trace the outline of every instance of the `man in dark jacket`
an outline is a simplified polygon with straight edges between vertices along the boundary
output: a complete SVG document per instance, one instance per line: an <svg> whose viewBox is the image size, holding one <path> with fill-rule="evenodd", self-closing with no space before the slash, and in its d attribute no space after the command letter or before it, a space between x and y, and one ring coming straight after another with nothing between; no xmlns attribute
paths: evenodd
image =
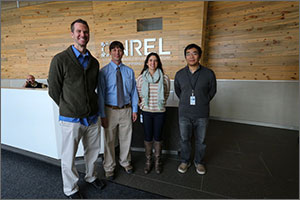
<svg viewBox="0 0 300 200"><path fill-rule="evenodd" d="M194 131L195 141L195 153L194 162L197 174L205 174L206 172L203 159L204 157L206 147L205 140L206 131L209 119L209 104L216 93L216 78L214 73L212 70L200 65L200 61L202 50L197 44L190 44L185 48L184 53L187 64L187 66L183 68L176 73L174 83L176 95L179 97L179 122L181 145L181 163L178 168L179 173L185 173L191 164L191 140L192 134Z"/></svg>
<svg viewBox="0 0 300 200"><path fill-rule="evenodd" d="M23 86L23 87L28 88L47 88L48 86L48 85L41 83L40 83L36 81L35 82L35 77L32 75L28 75L27 79L24 85Z"/></svg>
<svg viewBox="0 0 300 200"><path fill-rule="evenodd" d="M85 181L91 184L98 189L103 189L104 183L97 178L96 168L96 163L100 149L100 129L98 117L98 98L95 91L97 87L99 67L99 63L86 48L89 38L89 28L87 22L79 18L71 24L71 35L75 43L62 52L55 55L51 62L48 79L49 89L49 95L59 107L59 117L62 133L61 162L64 194L69 198L82 198L77 184L79 177L74 162L79 143L81 138L84 149L84 156L86 164L86 170Z"/></svg>

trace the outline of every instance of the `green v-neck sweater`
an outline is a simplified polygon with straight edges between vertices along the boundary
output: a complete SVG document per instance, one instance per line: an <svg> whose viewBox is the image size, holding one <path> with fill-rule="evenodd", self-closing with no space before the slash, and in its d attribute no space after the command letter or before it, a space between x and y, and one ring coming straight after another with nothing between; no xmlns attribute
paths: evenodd
<svg viewBox="0 0 300 200"><path fill-rule="evenodd" d="M82 118L94 115L98 113L98 100L96 92L97 84L98 80L99 66L99 62L89 53L89 59L87 68L85 69L81 65L77 59L73 51L71 46L64 51L54 56L51 62L48 77L48 91L49 95L55 102L59 107L59 114L62 116L76 118Z"/></svg>

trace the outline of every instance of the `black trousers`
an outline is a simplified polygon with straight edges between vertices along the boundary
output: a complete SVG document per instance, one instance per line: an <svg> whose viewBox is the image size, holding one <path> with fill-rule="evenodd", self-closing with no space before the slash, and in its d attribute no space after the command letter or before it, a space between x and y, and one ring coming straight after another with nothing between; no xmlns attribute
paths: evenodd
<svg viewBox="0 0 300 200"><path fill-rule="evenodd" d="M144 134L145 141L149 142L153 141L153 138L156 141L161 141L162 139L162 129L164 124L165 118L165 112L156 113L154 112L148 112L142 111L143 119Z"/></svg>

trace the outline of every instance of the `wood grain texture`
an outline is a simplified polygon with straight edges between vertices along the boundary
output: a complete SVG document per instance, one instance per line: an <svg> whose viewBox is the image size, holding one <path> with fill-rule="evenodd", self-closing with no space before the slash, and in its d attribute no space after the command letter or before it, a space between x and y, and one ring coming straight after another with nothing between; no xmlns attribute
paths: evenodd
<svg viewBox="0 0 300 200"><path fill-rule="evenodd" d="M162 2L134 1L128 2L93 2L93 7L95 23L95 38L96 44L109 41L118 40L124 43L127 40L137 39L143 42L145 38L154 38L157 40L151 44L155 45L155 48L148 50L158 52L158 39L163 37L163 51L171 51L171 55L160 55L166 73L172 78L174 78L176 71L184 67L185 63L183 53L184 47L189 43L196 43L201 46L203 33L204 7L204 2L180 2L176 1L172 2L166 1ZM137 32L137 27L136 20L139 19L155 18L158 17L163 17L163 30ZM143 67L143 63L146 56L138 57L137 56L124 58L123 61L134 69L137 76L141 71ZM110 61L108 57L104 59L100 59L101 66L105 65ZM143 46L139 51L144 52ZM96 56L100 58L100 54Z"/></svg>
<svg viewBox="0 0 300 200"><path fill-rule="evenodd" d="M1 9L1 78L17 79L26 77L29 73L33 74L38 78L47 78L50 62L53 56L67 48L73 42L70 33L70 23L78 18L86 20L90 27L90 41L87 47L99 61L102 67L111 61L109 57L101 57L101 42L109 42L116 40L123 42L137 39L143 42L145 38L156 38L155 42L148 43L156 47L148 50L158 52L158 39L163 37L163 51L171 51L171 55L160 55L166 73L173 79L176 72L186 65L183 53L185 46L192 42L201 46L204 52L201 62L215 71L218 79L272 80L299 80L299 12L299 2L267 2L263 1L247 2L161 1L59 1L57 2L29 3L19 8L13 8L13 4L9 3ZM163 30L137 32L137 19L155 18L163 17ZM134 69L136 76L140 74L146 55L138 56L135 50L133 56L124 56L123 62ZM140 50L143 55L144 45ZM108 53L108 47L105 47L105 52ZM134 47L138 46L135 42Z"/></svg>
<svg viewBox="0 0 300 200"><path fill-rule="evenodd" d="M259 80L299 80L299 2L273 2L259 1L255 2L209 2L206 41L205 64L215 71L217 78L222 79L236 79Z"/></svg>
<svg viewBox="0 0 300 200"><path fill-rule="evenodd" d="M102 67L110 61L109 57L105 58L101 58L101 42L110 42L117 39L125 44L125 40L130 40L137 39L143 42L145 38L156 38L155 42L149 43L156 46L148 51L158 51L159 38L163 38L163 51L171 51L171 55L162 55L161 58L167 74L173 79L176 72L185 65L183 54L183 49L187 44L192 42L201 45L203 40L204 11L204 2L177 2L125 1L114 2L94 1L83 1L77 2L67 1L63 2L50 2L34 5L30 5L16 9L4 9L1 14L2 24L2 35L1 39L2 43L2 78L24 78L28 73L32 73L38 78L47 78L50 61L54 55L68 47L72 42L70 35L70 27L71 22L80 17L88 22L90 27L90 42L87 47L98 59ZM137 32L137 19L153 18L156 17L163 17L163 30ZM140 74L146 55L138 56L134 50L134 56L124 56L123 61L135 70L136 75ZM143 46L139 51L144 52Z"/></svg>

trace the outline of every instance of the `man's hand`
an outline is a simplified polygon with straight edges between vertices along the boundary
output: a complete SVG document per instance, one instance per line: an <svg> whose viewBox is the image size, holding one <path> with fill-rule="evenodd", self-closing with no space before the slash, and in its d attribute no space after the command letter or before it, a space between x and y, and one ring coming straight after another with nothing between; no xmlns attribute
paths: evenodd
<svg viewBox="0 0 300 200"><path fill-rule="evenodd" d="M108 122L107 118L101 118L101 125L103 128L107 128L108 126Z"/></svg>
<svg viewBox="0 0 300 200"><path fill-rule="evenodd" d="M29 84L29 80L27 79L23 86L23 87L27 87Z"/></svg>
<svg viewBox="0 0 300 200"><path fill-rule="evenodd" d="M138 113L134 112L132 114L132 120L134 123L137 119L137 114Z"/></svg>

